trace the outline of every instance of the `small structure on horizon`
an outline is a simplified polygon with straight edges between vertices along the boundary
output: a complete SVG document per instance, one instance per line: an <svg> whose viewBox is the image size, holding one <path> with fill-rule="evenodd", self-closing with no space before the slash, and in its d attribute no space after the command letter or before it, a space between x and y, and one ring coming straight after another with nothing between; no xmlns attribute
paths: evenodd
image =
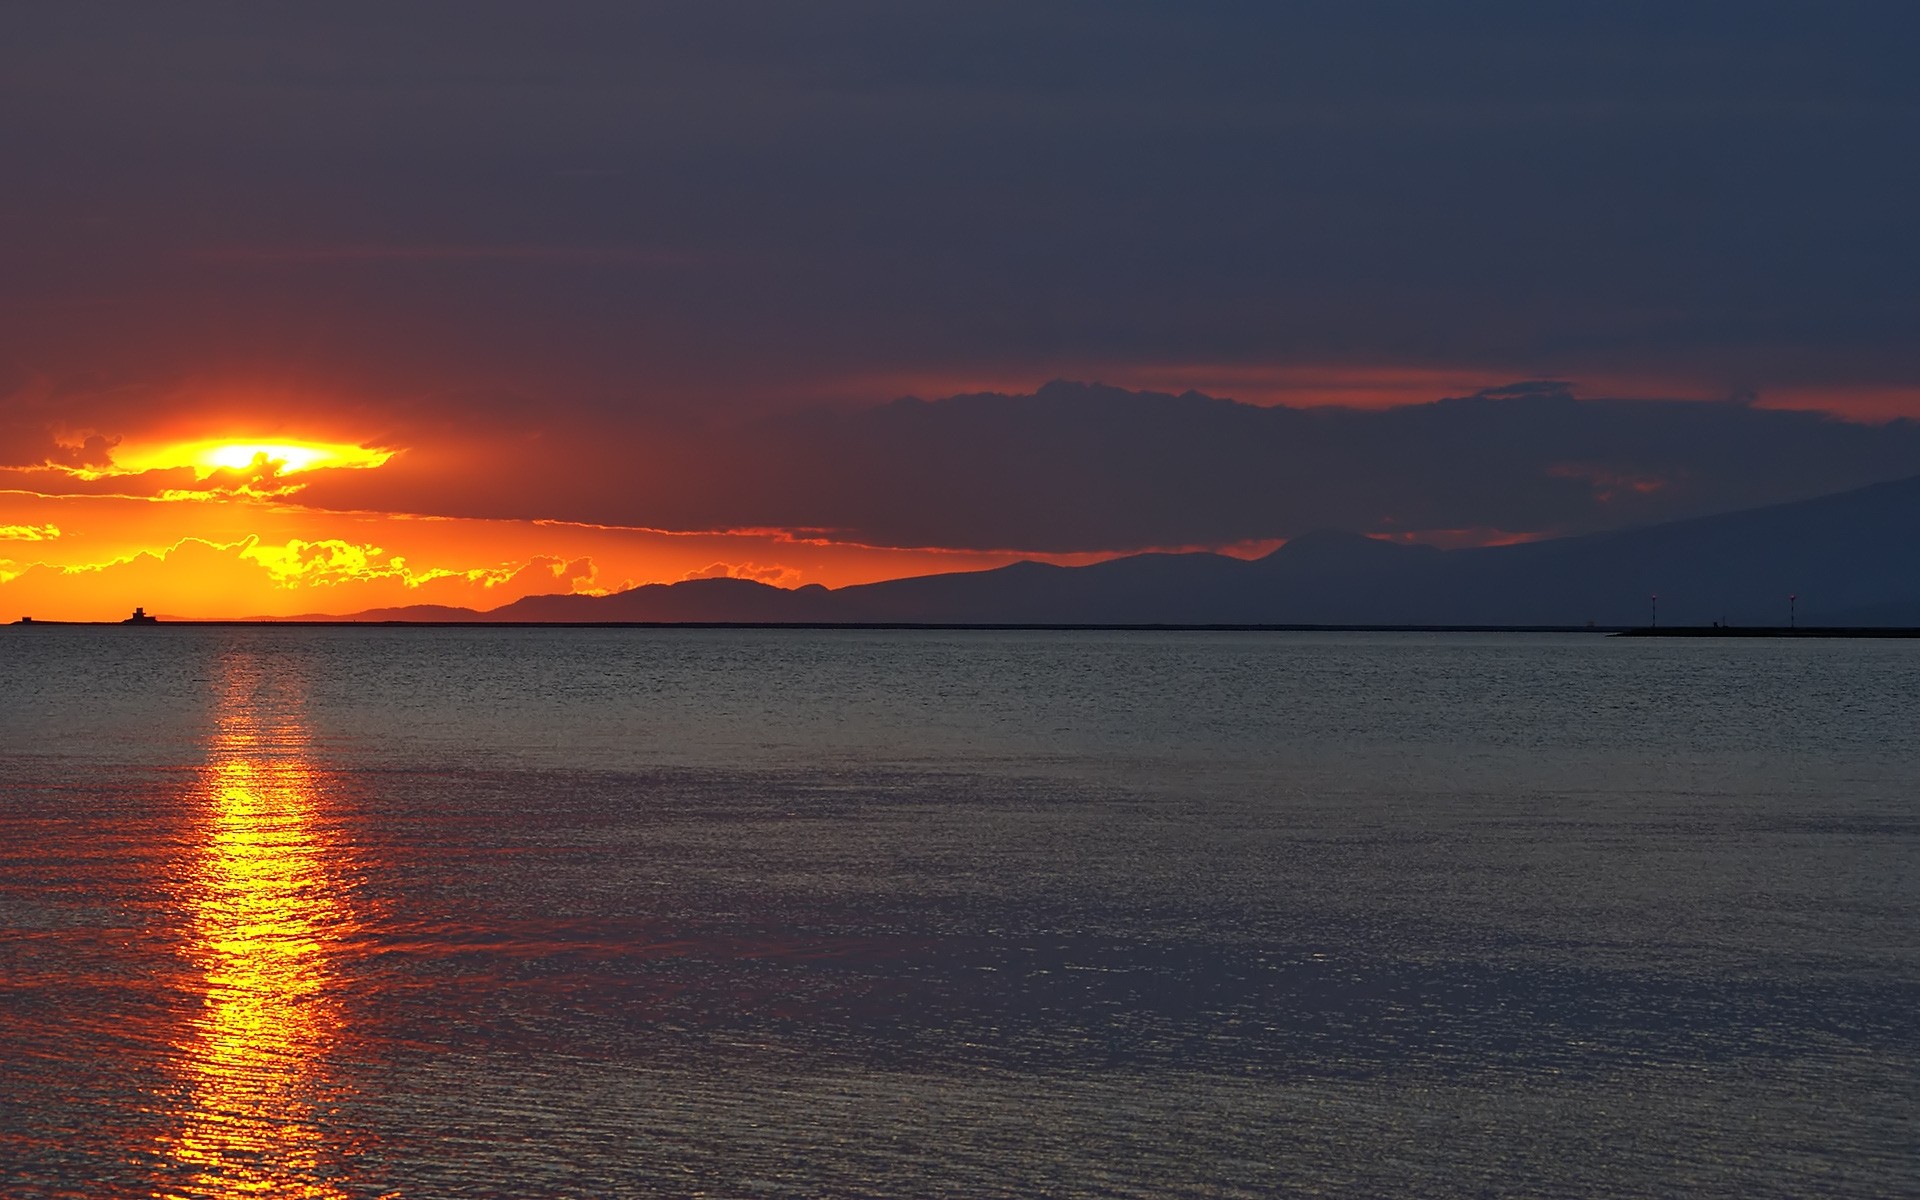
<svg viewBox="0 0 1920 1200"><path fill-rule="evenodd" d="M158 623L157 618L146 613L143 606L137 606L131 615L121 623L125 625L153 625Z"/></svg>

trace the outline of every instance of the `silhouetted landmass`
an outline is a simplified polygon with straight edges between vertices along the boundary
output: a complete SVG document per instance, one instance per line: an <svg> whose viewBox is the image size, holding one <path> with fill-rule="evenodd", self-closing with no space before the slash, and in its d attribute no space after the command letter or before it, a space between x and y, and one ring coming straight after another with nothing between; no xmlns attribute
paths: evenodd
<svg viewBox="0 0 1920 1200"><path fill-rule="evenodd" d="M1920 627L1851 626L1831 627L1804 627L1800 626L1774 627L1714 625L1710 626L1660 627L1644 627L1618 631L1614 636L1634 638L1723 638L1756 639L1793 638L1801 639L1920 638Z"/></svg>
<svg viewBox="0 0 1920 1200"><path fill-rule="evenodd" d="M496 620L493 614L463 607L440 605L413 605L366 610L352 615L351 620L358 622L404 621L411 623L434 623L449 624ZM249 618L249 621L269 622L285 624L330 623L341 621L341 616L321 613L308 613L286 618L264 617Z"/></svg>
<svg viewBox="0 0 1920 1200"><path fill-rule="evenodd" d="M1645 626L1657 594L1659 622L1674 625L1785 626L1790 595L1798 596L1796 616L1806 626L1920 625L1920 476L1806 501L1631 530L1507 546L1444 551L1332 531L1304 534L1262 559L1247 561L1208 553L1139 555L1077 568L1026 562L987 571L917 577L829 590L817 585L790 590L733 578L650 585L607 596L557 595L529 597L487 612L424 607L371 610L358 619L448 621L1037 624L1248 624L1414 626Z"/></svg>
<svg viewBox="0 0 1920 1200"><path fill-rule="evenodd" d="M414 606L369 610L355 616L363 620L559 622L663 622L774 623L840 620L827 601L834 595L819 584L790 590L733 578L705 578L673 584L652 584L605 596L571 594L531 596L486 612L441 606Z"/></svg>

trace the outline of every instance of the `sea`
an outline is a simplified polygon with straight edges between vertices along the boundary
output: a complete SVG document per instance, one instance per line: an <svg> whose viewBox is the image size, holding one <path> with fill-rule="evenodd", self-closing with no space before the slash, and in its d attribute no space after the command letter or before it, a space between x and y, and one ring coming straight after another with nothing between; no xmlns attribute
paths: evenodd
<svg viewBox="0 0 1920 1200"><path fill-rule="evenodd" d="M1920 1195L1920 641L1620 639L1594 635L1139 631L17 626L0 629L0 1196L20 1197L1783 1197Z"/></svg>

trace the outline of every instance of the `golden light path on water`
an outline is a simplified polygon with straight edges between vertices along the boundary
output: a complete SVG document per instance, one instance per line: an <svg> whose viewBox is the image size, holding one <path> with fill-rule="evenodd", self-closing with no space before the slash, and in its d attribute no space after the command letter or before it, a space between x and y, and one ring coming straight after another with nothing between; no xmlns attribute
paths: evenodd
<svg viewBox="0 0 1920 1200"><path fill-rule="evenodd" d="M185 1107L162 1152L170 1170L153 1194L166 1200L213 1197L339 1198L340 1155L324 1120L334 1088L326 1064L344 1023L337 966L338 945L353 923L337 874L337 849L322 814L306 729L288 680L274 678L258 661L228 659L209 763L199 794L202 809L197 857L182 881L182 899L190 918L190 954L201 974L204 1002L174 1047Z"/></svg>

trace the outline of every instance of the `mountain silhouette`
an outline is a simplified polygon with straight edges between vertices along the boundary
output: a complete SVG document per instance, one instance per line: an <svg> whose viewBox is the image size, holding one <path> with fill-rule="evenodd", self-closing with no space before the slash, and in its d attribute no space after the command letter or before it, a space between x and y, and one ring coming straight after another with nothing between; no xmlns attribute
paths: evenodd
<svg viewBox="0 0 1920 1200"><path fill-rule="evenodd" d="M1252 562L1211 553L1141 554L1077 568L1023 562L992 570L914 577L830 590L816 585L788 590L746 580L720 578L648 585L606 596L538 595L486 612L401 607L359 614L359 619L611 622L1079 624L1642 625L1650 619L1656 595L1661 624L1784 625L1792 595L1802 624L1917 624L1920 612L1920 476L1814 499L1635 529L1512 545L1446 551L1331 530L1305 534Z"/></svg>

